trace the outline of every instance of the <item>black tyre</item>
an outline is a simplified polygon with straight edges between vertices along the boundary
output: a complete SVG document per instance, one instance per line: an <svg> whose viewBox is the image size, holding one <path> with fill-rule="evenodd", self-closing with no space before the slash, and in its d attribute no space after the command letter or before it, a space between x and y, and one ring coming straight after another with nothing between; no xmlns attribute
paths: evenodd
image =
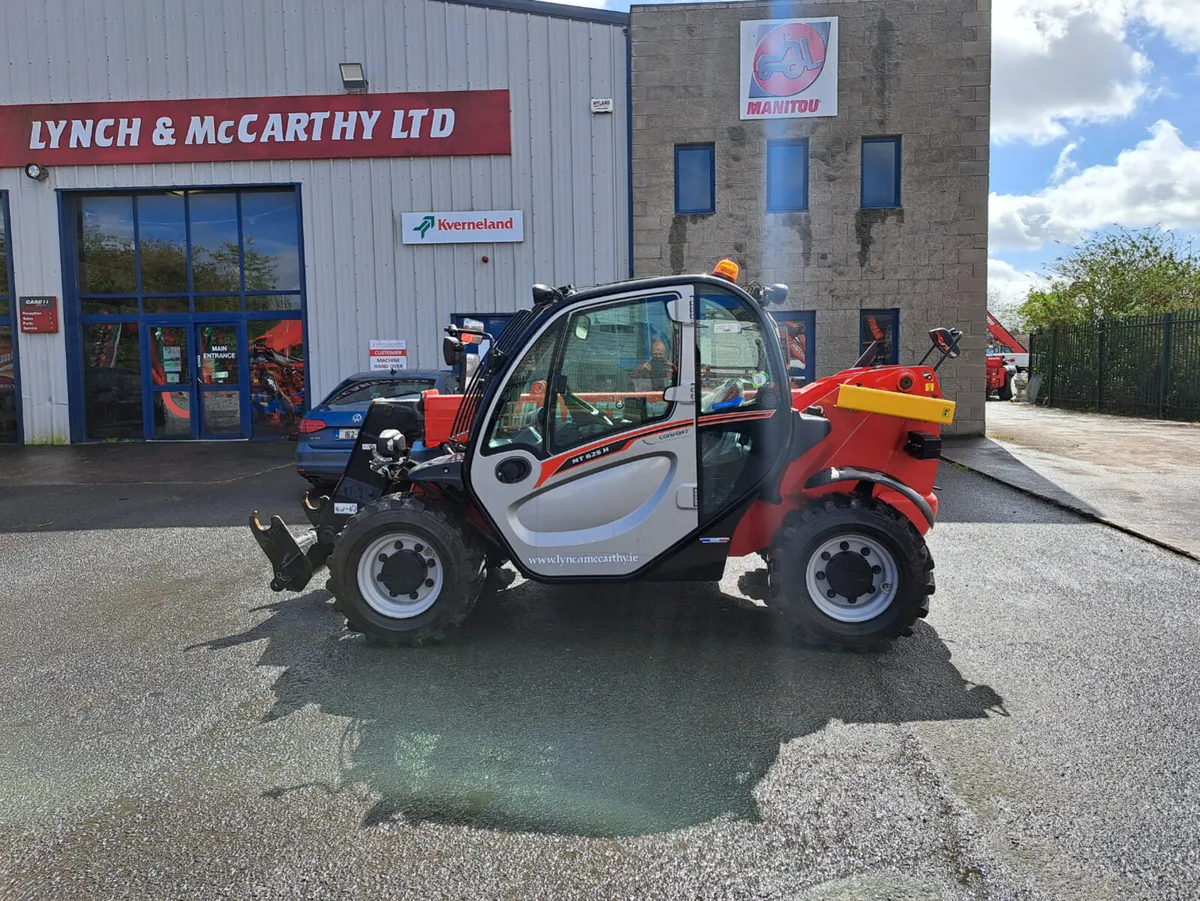
<svg viewBox="0 0 1200 901"><path fill-rule="evenodd" d="M1005 379L1004 384L997 390L998 398L1002 401L1008 401L1012 399L1013 395L1012 383L1013 379L1012 375L1008 374Z"/></svg>
<svg viewBox="0 0 1200 901"><path fill-rule="evenodd" d="M928 614L929 596L934 593L933 563L920 532L894 508L873 499L836 495L789 515L772 545L769 567L770 605L787 619L804 642L838 649L864 651L879 649L895 638L910 634L913 623Z"/></svg>
<svg viewBox="0 0 1200 901"><path fill-rule="evenodd" d="M473 609L483 587L485 572L483 549L462 523L442 510L410 496L392 494L365 507L348 522L336 541L329 561L330 577L328 585L351 630L363 632L373 643L416 646L441 640L463 623Z"/></svg>

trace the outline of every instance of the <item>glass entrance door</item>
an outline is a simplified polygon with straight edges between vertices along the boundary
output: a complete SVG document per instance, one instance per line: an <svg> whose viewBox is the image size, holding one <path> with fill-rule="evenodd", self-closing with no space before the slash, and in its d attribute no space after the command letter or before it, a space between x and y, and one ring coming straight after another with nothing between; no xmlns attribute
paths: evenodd
<svg viewBox="0 0 1200 901"><path fill-rule="evenodd" d="M148 345L146 357L149 361L145 428L147 438L165 440L235 439L248 437L246 417L246 380L242 325L236 321L184 323L175 322L148 322L146 330Z"/></svg>
<svg viewBox="0 0 1200 901"><path fill-rule="evenodd" d="M197 349L197 370L196 387L198 398L199 437L203 439L222 438L244 438L249 436L248 422L245 414L247 387L244 322L199 322L195 326L195 345Z"/></svg>
<svg viewBox="0 0 1200 901"><path fill-rule="evenodd" d="M150 364L150 402L147 406L153 422L146 430L147 437L155 439L194 439L199 438L195 414L195 346L193 328L190 324L162 324L150 323L147 328L150 345L148 357Z"/></svg>

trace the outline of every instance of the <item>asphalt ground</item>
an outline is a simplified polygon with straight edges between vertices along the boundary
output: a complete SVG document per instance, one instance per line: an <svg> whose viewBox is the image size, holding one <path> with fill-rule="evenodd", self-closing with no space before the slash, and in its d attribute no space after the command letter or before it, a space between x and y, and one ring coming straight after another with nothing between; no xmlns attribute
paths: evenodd
<svg viewBox="0 0 1200 901"><path fill-rule="evenodd" d="M942 517L929 539L939 577L933 612L912 638L879 655L841 655L793 646L757 600L764 578L758 557L733 562L720 586L547 587L519 581L483 607L451 645L416 651L373 650L345 631L322 589L284 598L266 589L268 571L244 523L251 508L299 522L300 480L285 468L224 483L0 486L0 899L366 898L1191 899L1200 895L1199 565L946 464L942 472Z"/></svg>

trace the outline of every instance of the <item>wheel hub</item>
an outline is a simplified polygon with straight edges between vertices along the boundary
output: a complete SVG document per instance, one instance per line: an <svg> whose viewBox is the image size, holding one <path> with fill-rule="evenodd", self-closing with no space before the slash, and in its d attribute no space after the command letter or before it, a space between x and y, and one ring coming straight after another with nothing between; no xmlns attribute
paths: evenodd
<svg viewBox="0 0 1200 901"><path fill-rule="evenodd" d="M397 550L383 560L378 579L393 596L410 594L418 589L425 581L427 570L426 559L414 549Z"/></svg>
<svg viewBox="0 0 1200 901"><path fill-rule="evenodd" d="M891 550L874 536L854 531L828 537L814 548L806 566L805 580L809 595L816 607L832 619L848 623L864 622L883 613L896 598L899 588L899 569Z"/></svg>
<svg viewBox="0 0 1200 901"><path fill-rule="evenodd" d="M840 551L829 559L825 570L826 578L832 590L852 603L857 601L859 597L872 594L876 591L872 564L858 551Z"/></svg>
<svg viewBox="0 0 1200 901"><path fill-rule="evenodd" d="M395 619L405 619L423 614L438 600L444 583L443 564L438 554L425 537L407 532L394 532L379 537L368 546L358 560L356 573L358 590L368 605L381 615Z"/></svg>

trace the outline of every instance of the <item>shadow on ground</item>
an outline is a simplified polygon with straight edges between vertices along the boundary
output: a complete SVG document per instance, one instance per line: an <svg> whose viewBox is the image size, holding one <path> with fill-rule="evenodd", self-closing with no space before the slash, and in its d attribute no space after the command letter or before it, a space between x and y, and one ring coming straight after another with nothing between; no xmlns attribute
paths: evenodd
<svg viewBox="0 0 1200 901"><path fill-rule="evenodd" d="M0 485L0 532L70 531L154 528L247 527L247 541L251 541L247 523L252 510L260 510L265 522L270 514L278 513L291 525L307 524L300 500L309 486L290 466L285 465L233 481L203 482L187 481L191 473L186 469L179 470L177 483L36 484Z"/></svg>
<svg viewBox="0 0 1200 901"><path fill-rule="evenodd" d="M1014 487L1065 506L1070 509L1091 516L1099 516L1099 511L1059 485L1044 476L1019 459L1000 443L989 438L972 436L948 439L943 450L943 459L939 477L948 467L959 465Z"/></svg>
<svg viewBox="0 0 1200 901"><path fill-rule="evenodd" d="M649 834L700 824L722 816L757 820L756 789L786 743L838 720L854 724L980 718L1004 708L992 688L965 683L935 631L926 624L888 653L860 656L817 651L791 645L767 609L723 593L716 585L549 588L525 581L485 603L453 643L429 649L381 650L347 633L323 590L273 605L256 628L203 645L209 651L265 640L260 666L284 668L273 687L275 702L268 721L310 706L349 721L343 743L343 784L361 784L379 799L364 817L366 825L393 819L461 824L499 830L601 836ZM279 785L266 794L277 798L303 786Z"/></svg>
<svg viewBox="0 0 1200 901"><path fill-rule="evenodd" d="M959 466L947 459L942 459L937 478L939 506L937 524L954 523L1037 524L1077 524L1082 521L1076 514Z"/></svg>

